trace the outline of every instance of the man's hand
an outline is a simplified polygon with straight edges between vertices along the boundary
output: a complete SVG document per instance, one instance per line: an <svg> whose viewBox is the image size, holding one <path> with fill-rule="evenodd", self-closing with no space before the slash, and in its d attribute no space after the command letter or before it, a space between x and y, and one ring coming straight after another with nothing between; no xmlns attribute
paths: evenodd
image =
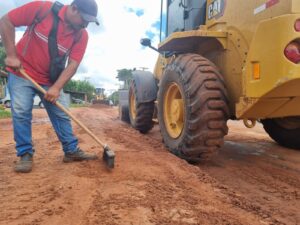
<svg viewBox="0 0 300 225"><path fill-rule="evenodd" d="M21 62L18 57L14 56L15 57L9 57L9 56L5 58L5 65L13 69L18 70L21 68Z"/></svg>
<svg viewBox="0 0 300 225"><path fill-rule="evenodd" d="M62 73L59 77L57 81L49 88L44 97L44 99L54 104L57 100L59 97L60 91L62 90L64 86L71 78L75 73L77 69L79 64L75 61L71 59L69 59L69 61L68 66L64 69Z"/></svg>
<svg viewBox="0 0 300 225"><path fill-rule="evenodd" d="M4 63L5 61L6 66L7 66L13 69L18 70L21 68L21 63L17 55L15 44L15 27L14 27L7 14L0 19L0 33L3 45L5 49L7 57L6 57Z"/></svg>
<svg viewBox="0 0 300 225"><path fill-rule="evenodd" d="M58 100L60 93L60 89L55 87L56 86L53 86L49 88L44 97L44 99L52 103L53 104Z"/></svg>

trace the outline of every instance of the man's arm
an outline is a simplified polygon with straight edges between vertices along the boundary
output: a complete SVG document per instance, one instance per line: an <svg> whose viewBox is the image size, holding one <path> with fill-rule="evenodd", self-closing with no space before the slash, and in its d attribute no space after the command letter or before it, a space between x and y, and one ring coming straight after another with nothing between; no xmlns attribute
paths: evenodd
<svg viewBox="0 0 300 225"><path fill-rule="evenodd" d="M70 58L67 66L63 71L55 83L51 86L47 92L44 97L45 99L46 100L52 103L55 103L59 97L60 92L61 90L64 86L73 76L76 72L79 65L80 64L76 61L71 59Z"/></svg>
<svg viewBox="0 0 300 225"><path fill-rule="evenodd" d="M6 54L7 56L5 60L5 64L9 67L18 69L21 67L21 63L18 57L17 56L15 45L15 28L14 26L9 19L7 15L4 15L0 20L0 33L4 47L6 51Z"/></svg>

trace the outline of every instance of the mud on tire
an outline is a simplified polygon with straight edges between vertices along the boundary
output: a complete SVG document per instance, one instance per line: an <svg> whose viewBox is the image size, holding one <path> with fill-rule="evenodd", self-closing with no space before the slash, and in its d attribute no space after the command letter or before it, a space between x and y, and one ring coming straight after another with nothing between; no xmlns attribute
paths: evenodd
<svg viewBox="0 0 300 225"><path fill-rule="evenodd" d="M158 100L158 116L161 133L165 144L171 152L190 162L197 162L210 157L224 144L224 136L228 133L227 120L229 115L227 95L223 78L214 64L207 59L197 54L185 54L179 56L165 68L163 76L159 85ZM179 137L173 139L169 134L164 119L164 99L167 89L172 83L176 83L180 89L182 94L184 111L183 128Z"/></svg>

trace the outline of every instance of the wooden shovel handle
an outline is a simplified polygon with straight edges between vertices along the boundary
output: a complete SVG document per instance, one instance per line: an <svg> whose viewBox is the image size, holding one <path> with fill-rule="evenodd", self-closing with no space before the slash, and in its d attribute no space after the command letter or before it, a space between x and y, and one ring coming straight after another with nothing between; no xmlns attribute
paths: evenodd
<svg viewBox="0 0 300 225"><path fill-rule="evenodd" d="M104 148L108 145L102 143L87 127L78 120L75 116L71 114L71 112L67 109L60 103L57 100L54 104L60 109L64 112L75 122L83 129L98 143ZM20 71L23 76L27 79L32 82L32 83L41 93L46 94L46 90L43 88L27 74L24 70L25 69L21 69Z"/></svg>

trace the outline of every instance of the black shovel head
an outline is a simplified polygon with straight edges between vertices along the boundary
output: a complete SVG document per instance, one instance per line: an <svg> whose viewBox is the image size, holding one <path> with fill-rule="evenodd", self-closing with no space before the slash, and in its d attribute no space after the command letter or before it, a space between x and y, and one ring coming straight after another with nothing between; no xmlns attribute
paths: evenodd
<svg viewBox="0 0 300 225"><path fill-rule="evenodd" d="M115 153L107 146L104 147L103 155L103 159L106 164L107 164L108 168L114 168Z"/></svg>

